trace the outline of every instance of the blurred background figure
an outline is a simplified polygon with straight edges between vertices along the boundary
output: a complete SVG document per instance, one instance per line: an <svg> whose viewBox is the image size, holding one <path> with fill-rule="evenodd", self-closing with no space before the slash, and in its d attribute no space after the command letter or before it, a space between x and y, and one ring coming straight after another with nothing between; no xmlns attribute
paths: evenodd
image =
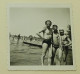
<svg viewBox="0 0 80 74"><path fill-rule="evenodd" d="M31 35L29 36L30 42L33 40L33 36Z"/></svg>
<svg viewBox="0 0 80 74"><path fill-rule="evenodd" d="M17 37L17 44L19 44L20 38L20 33Z"/></svg>

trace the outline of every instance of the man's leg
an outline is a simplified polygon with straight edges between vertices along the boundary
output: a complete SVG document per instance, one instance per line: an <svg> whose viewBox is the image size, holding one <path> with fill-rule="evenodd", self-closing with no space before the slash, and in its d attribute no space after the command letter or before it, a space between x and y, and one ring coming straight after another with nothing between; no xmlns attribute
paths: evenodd
<svg viewBox="0 0 80 74"><path fill-rule="evenodd" d="M52 46L48 47L48 65L51 65L52 57Z"/></svg>
<svg viewBox="0 0 80 74"><path fill-rule="evenodd" d="M61 48L57 48L56 51L55 55L56 57L56 65L60 65L61 64L61 60L62 52Z"/></svg>
<svg viewBox="0 0 80 74"><path fill-rule="evenodd" d="M62 48L57 49L59 50L59 58L58 65L61 65L62 57L63 53Z"/></svg>
<svg viewBox="0 0 80 74"><path fill-rule="evenodd" d="M48 44L47 43L43 43L42 46L42 51L41 62L43 66L44 64L44 59L48 48Z"/></svg>
<svg viewBox="0 0 80 74"><path fill-rule="evenodd" d="M68 52L68 47L65 47L64 51L65 57L64 55L64 60L66 63L66 60Z"/></svg>
<svg viewBox="0 0 80 74"><path fill-rule="evenodd" d="M52 49L52 55L51 60L51 64L54 65L54 60L56 52L56 50L53 46Z"/></svg>

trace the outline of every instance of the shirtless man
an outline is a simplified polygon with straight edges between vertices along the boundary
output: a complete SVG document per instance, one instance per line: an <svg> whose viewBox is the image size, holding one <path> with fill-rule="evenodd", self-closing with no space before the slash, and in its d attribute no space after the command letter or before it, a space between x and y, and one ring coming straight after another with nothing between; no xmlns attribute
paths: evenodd
<svg viewBox="0 0 80 74"><path fill-rule="evenodd" d="M65 32L64 34L63 43L64 55L64 62L66 62L67 55L69 50L68 49L68 48L72 43L69 37L68 32Z"/></svg>
<svg viewBox="0 0 80 74"><path fill-rule="evenodd" d="M68 52L68 46L70 46L72 44L67 31L64 33L64 30L60 30L61 34L62 32L61 37L61 41L60 39L61 42L63 54L63 61L66 62L66 60Z"/></svg>
<svg viewBox="0 0 80 74"><path fill-rule="evenodd" d="M48 21L45 21L45 26L46 24L45 28L38 33L36 34L43 39L42 46L42 54L41 61L43 66L44 62L44 60L47 50L48 52L48 56L49 54L48 59L48 65L51 65L51 52L50 54L51 50L52 49L49 49L51 45L52 32L52 29L49 27L53 24L52 23L50 20L46 20ZM43 33L43 37L39 34L42 33Z"/></svg>
<svg viewBox="0 0 80 74"><path fill-rule="evenodd" d="M52 37L52 50L53 48L52 53L53 53L52 56L52 66L54 63L54 59L56 52L56 51L59 47L59 39L58 26L57 25L53 25L52 28L53 32Z"/></svg>

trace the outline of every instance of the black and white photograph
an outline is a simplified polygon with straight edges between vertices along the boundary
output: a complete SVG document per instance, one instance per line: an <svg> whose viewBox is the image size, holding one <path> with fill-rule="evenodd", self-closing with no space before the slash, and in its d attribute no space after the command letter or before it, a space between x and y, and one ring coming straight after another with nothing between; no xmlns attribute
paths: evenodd
<svg viewBox="0 0 80 74"><path fill-rule="evenodd" d="M8 34L9 42L9 50L8 48L9 54L8 61L9 65L9 69L12 70L73 70L74 68L74 52L73 41L74 39L73 32L72 16L71 8L69 6L61 5L63 6L53 5L31 5L33 6L25 5L13 5L8 7L8 17L9 35Z"/></svg>

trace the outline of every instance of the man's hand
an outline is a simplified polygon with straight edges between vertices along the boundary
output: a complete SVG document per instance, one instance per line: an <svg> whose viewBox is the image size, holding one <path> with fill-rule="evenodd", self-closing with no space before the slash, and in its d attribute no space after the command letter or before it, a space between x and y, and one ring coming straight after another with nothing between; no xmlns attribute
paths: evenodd
<svg viewBox="0 0 80 74"><path fill-rule="evenodd" d="M69 46L69 44L65 44L64 46Z"/></svg>

